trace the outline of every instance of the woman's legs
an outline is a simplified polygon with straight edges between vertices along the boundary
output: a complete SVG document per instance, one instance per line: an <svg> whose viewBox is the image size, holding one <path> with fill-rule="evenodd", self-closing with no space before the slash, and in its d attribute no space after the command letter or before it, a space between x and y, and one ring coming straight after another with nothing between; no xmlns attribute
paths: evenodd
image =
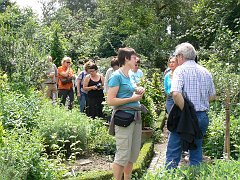
<svg viewBox="0 0 240 180"><path fill-rule="evenodd" d="M122 166L116 163L113 163L113 167L112 165L114 177L116 180L122 180L123 170L124 170L124 166Z"/></svg>
<svg viewBox="0 0 240 180"><path fill-rule="evenodd" d="M132 171L133 167L133 163L131 162L127 162L129 163L125 166L123 172L124 170L124 180L130 180L131 178Z"/></svg>
<svg viewBox="0 0 240 180"><path fill-rule="evenodd" d="M97 97L96 100L96 116L101 117L103 117L103 107L102 103L103 101L103 97Z"/></svg>
<svg viewBox="0 0 240 180"><path fill-rule="evenodd" d="M59 93L60 102L60 106L63 106L61 105L65 106L66 100L68 94L68 90L63 89L59 89L58 93Z"/></svg>
<svg viewBox="0 0 240 180"><path fill-rule="evenodd" d="M68 106L69 111L70 110L73 108L74 94L73 89L69 89L71 90L68 90L68 94L70 102Z"/></svg>
<svg viewBox="0 0 240 180"><path fill-rule="evenodd" d="M137 124L134 120L128 127L123 127L115 126L116 149L117 149L115 156L113 167L114 177L118 180L119 177L121 179L124 172L124 180L130 180L131 178L132 170L133 166L133 162L136 162L137 159L140 151L141 144L142 124L141 122L137 122Z"/></svg>
<svg viewBox="0 0 240 180"><path fill-rule="evenodd" d="M90 117L95 118L96 114L96 98L92 98L88 97L88 114L86 114Z"/></svg>

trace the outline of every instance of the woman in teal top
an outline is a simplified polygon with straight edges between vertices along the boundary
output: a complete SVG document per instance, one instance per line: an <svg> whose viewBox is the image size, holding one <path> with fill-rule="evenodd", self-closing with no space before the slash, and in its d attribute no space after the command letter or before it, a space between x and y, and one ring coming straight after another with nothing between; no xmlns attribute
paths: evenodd
<svg viewBox="0 0 240 180"><path fill-rule="evenodd" d="M118 106L139 107L140 105L139 101L141 100L143 95L145 91L143 87L136 87L135 89L133 84L132 84L128 73L130 69L134 68L137 62L137 55L134 49L130 48L119 48L118 53L118 60L120 67L116 72L114 72L108 82L108 88L107 101L108 105L118 107ZM113 173L116 180L121 180L124 173L124 179L131 179L131 176L133 164L137 159L140 151L141 143L141 139L142 125L141 121L133 121L129 126L123 127L115 125L116 151L113 166ZM135 112L134 110L128 111L134 114Z"/></svg>
<svg viewBox="0 0 240 180"><path fill-rule="evenodd" d="M167 95L166 104L166 108L168 115L170 111L172 106L173 106L174 102L171 94L171 81L173 74L174 71L178 65L177 61L175 56L173 56L169 58L168 65L171 70L165 75L164 80L164 89Z"/></svg>

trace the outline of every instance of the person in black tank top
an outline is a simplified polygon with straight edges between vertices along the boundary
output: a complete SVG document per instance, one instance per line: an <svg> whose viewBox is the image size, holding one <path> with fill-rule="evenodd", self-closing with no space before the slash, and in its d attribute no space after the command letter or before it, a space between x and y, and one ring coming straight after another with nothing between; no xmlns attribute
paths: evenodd
<svg viewBox="0 0 240 180"><path fill-rule="evenodd" d="M92 62L91 61L88 65L88 69L87 71L89 75L84 79L83 88L86 91L88 91L87 100L88 103L87 108L88 108L87 113L88 116L93 118L98 117L103 117L103 111L102 113L103 108L102 101L103 103L104 92L103 94L104 84L104 77L96 71L98 70L97 66Z"/></svg>

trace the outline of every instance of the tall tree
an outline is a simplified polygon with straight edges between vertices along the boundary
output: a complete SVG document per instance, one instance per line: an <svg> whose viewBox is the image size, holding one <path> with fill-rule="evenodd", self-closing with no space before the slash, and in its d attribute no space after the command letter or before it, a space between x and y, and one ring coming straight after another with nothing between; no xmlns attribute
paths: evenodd
<svg viewBox="0 0 240 180"><path fill-rule="evenodd" d="M97 4L96 0L58 0L58 1L62 6L66 7L72 11L73 15L77 14L79 10L83 11L84 12L90 14L88 15L92 15L96 8Z"/></svg>
<svg viewBox="0 0 240 180"><path fill-rule="evenodd" d="M12 6L16 4L15 2L10 2L10 0L0 0L0 13L5 12L7 7L10 6Z"/></svg>
<svg viewBox="0 0 240 180"><path fill-rule="evenodd" d="M226 27L233 32L239 32L240 28L239 24L240 10L240 4L239 0L202 0L195 6L194 7L194 14L193 19L194 17L194 22L193 26L190 31L186 32L185 37L188 36L194 36L197 42L200 46L208 49L216 39L218 34L217 31L221 28Z"/></svg>
<svg viewBox="0 0 240 180"><path fill-rule="evenodd" d="M163 67L171 51L168 49L173 49L177 42L176 37L183 34L191 25L191 19L190 21L192 7L195 1L176 0L143 0L139 1L133 0L98 0L98 13L102 20L99 26L103 29L103 34L100 40L101 47L98 52L104 56L108 56L114 54L117 48L128 45L133 47L140 53L150 58L150 62L154 62L153 64L159 67ZM166 31L171 27L171 32ZM110 52L107 55L106 52Z"/></svg>

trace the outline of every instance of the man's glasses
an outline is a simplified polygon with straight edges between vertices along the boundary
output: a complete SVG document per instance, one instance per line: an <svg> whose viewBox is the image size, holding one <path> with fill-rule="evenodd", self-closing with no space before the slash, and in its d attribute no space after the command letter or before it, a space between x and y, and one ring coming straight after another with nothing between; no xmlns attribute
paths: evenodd
<svg viewBox="0 0 240 180"><path fill-rule="evenodd" d="M69 64L72 62L65 62Z"/></svg>

